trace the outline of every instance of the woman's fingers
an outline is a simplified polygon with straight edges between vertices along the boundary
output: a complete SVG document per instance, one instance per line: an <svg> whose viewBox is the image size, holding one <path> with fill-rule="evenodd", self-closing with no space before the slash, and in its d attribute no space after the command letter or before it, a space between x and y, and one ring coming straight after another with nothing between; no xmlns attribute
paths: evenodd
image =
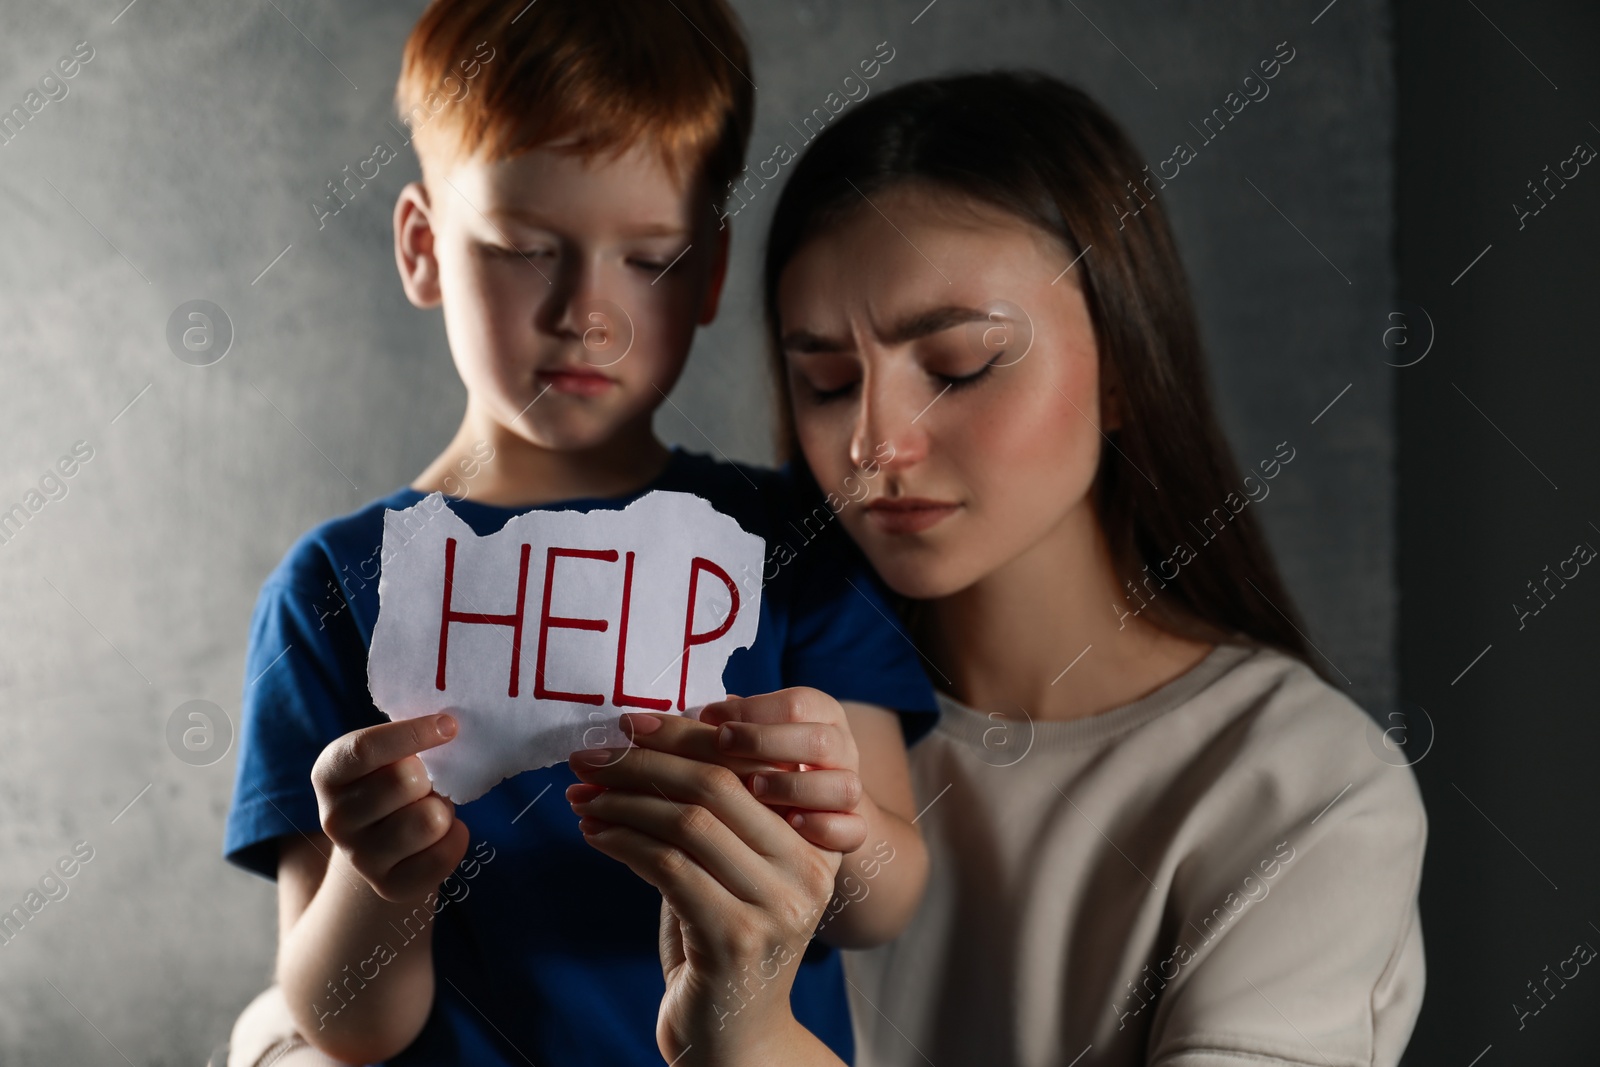
<svg viewBox="0 0 1600 1067"><path fill-rule="evenodd" d="M720 755L776 764L802 764L813 767L851 767L855 761L853 740L847 731L832 723L811 722L756 723L729 721L717 728L716 746Z"/></svg>
<svg viewBox="0 0 1600 1067"><path fill-rule="evenodd" d="M758 696L726 700L705 706L701 722L718 724L718 753L767 762L855 769L859 755L843 707L829 695L807 687L793 687Z"/></svg>
<svg viewBox="0 0 1600 1067"><path fill-rule="evenodd" d="M739 757L720 751L717 745L717 731L715 727L680 715L641 713L624 713L619 720L624 732L637 747L675 754L708 763L724 765L742 777L760 770L774 768L775 764Z"/></svg>
<svg viewBox="0 0 1600 1067"><path fill-rule="evenodd" d="M771 897L771 870L764 857L757 855L708 809L696 804L682 804L661 795L609 789L591 800L572 803L573 810L587 819L599 819L606 828L625 827L680 850L741 900L759 905ZM593 836L581 821L586 836Z"/></svg>
<svg viewBox="0 0 1600 1067"><path fill-rule="evenodd" d="M627 758L618 759L615 751L600 749L575 752L569 759L569 765L582 783L647 795L659 795L673 802L704 807L753 851L767 857L779 856L794 848L793 832L775 812L750 794L744 782L729 768L683 756L641 748L627 749Z"/></svg>
<svg viewBox="0 0 1600 1067"><path fill-rule="evenodd" d="M719 725L729 717L727 710L728 706L744 699L736 694L729 693L722 701L713 702L702 707L698 717L699 721L715 726Z"/></svg>
<svg viewBox="0 0 1600 1067"><path fill-rule="evenodd" d="M735 959L771 950L770 934L774 929L803 943L813 935L824 908L832 898L840 861L836 852L821 852L806 845L790 865L771 868L777 877L774 897L764 905L752 906L681 849L629 826L613 825L584 835L591 846L623 863L660 891L674 912L699 934L698 948L702 951L720 951Z"/></svg>
<svg viewBox="0 0 1600 1067"><path fill-rule="evenodd" d="M748 918L743 903L706 870L680 849L626 826L613 826L584 836L590 846L627 866L638 876L656 888L678 917L701 931L718 931L729 937L736 936L735 926Z"/></svg>
<svg viewBox="0 0 1600 1067"><path fill-rule="evenodd" d="M862 783L856 771L815 769L806 771L764 771L753 774L747 780L751 793L766 804L800 808L816 811L854 812L862 796Z"/></svg>
<svg viewBox="0 0 1600 1067"><path fill-rule="evenodd" d="M722 723L733 721L749 723L840 722L844 719L843 709L836 700L821 691L807 687L791 687L764 694L747 697L732 697L706 705L701 714L701 721Z"/></svg>
<svg viewBox="0 0 1600 1067"><path fill-rule="evenodd" d="M865 817L858 814L828 811L795 812L790 814L788 821L800 836L815 846L842 854L852 853L864 846L868 833L868 825Z"/></svg>

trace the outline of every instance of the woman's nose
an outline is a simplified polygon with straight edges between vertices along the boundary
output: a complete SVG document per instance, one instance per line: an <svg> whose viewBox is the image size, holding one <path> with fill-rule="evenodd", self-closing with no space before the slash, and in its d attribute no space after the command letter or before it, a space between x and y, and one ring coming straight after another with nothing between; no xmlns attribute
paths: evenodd
<svg viewBox="0 0 1600 1067"><path fill-rule="evenodd" d="M861 391L861 402L850 440L850 458L852 465L858 469L874 464L883 469L898 470L913 466L927 457L930 441L923 417L928 408L917 406L915 392L908 383L895 383L869 373Z"/></svg>

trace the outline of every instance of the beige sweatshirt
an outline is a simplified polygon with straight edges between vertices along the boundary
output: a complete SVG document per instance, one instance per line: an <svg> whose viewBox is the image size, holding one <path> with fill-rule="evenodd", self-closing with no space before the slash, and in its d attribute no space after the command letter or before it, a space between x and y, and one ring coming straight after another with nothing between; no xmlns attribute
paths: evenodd
<svg viewBox="0 0 1600 1067"><path fill-rule="evenodd" d="M1424 962L1417 898L1427 821L1412 771L1383 747L1371 718L1301 663L1278 652L1223 644L1180 677L1131 704L1086 719L1050 723L986 715L941 695L941 723L910 751L921 819L932 857L929 889L907 931L890 946L845 954L861 1067L1122 1067L1223 1067L1395 1065L1422 1005Z"/></svg>

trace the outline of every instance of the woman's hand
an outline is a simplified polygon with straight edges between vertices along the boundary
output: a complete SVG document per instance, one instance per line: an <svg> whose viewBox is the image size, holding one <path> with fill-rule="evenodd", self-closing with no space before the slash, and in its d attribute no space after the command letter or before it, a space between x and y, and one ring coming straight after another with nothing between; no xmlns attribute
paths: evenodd
<svg viewBox="0 0 1600 1067"><path fill-rule="evenodd" d="M860 771L860 755L842 705L829 695L812 688L794 687L748 698L732 697L704 706L699 721L717 728L716 750L720 757L759 761L779 768L746 775L746 783L753 796L785 812L788 823L813 844L848 854L864 844L868 822L854 815L864 796ZM638 727L647 716L640 715L635 724L634 743L656 747Z"/></svg>
<svg viewBox="0 0 1600 1067"><path fill-rule="evenodd" d="M567 793L589 844L630 867L663 894L661 953L667 988L657 1020L658 1047L670 1063L693 1049L692 1063L838 1062L791 1015L788 999L798 961L833 895L841 854L814 846L750 791L716 744L717 727L676 716L661 716L656 730L638 736L659 747L574 752L568 763L581 781ZM624 722L656 717L630 714Z"/></svg>

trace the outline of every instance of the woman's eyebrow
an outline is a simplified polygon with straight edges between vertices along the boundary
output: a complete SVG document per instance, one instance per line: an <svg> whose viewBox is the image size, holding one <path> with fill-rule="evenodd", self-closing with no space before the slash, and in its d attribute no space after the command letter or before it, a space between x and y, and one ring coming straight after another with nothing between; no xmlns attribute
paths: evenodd
<svg viewBox="0 0 1600 1067"><path fill-rule="evenodd" d="M991 314L981 309L957 305L944 305L905 317L881 335L884 344L900 344L919 339L969 322L989 320ZM784 350L798 353L833 352L849 350L850 342L827 338L807 330L798 329L782 335L781 344Z"/></svg>
<svg viewBox="0 0 1600 1067"><path fill-rule="evenodd" d="M989 314L981 309L957 305L944 305L903 318L882 335L883 343L893 345L916 340L968 322L988 320Z"/></svg>

